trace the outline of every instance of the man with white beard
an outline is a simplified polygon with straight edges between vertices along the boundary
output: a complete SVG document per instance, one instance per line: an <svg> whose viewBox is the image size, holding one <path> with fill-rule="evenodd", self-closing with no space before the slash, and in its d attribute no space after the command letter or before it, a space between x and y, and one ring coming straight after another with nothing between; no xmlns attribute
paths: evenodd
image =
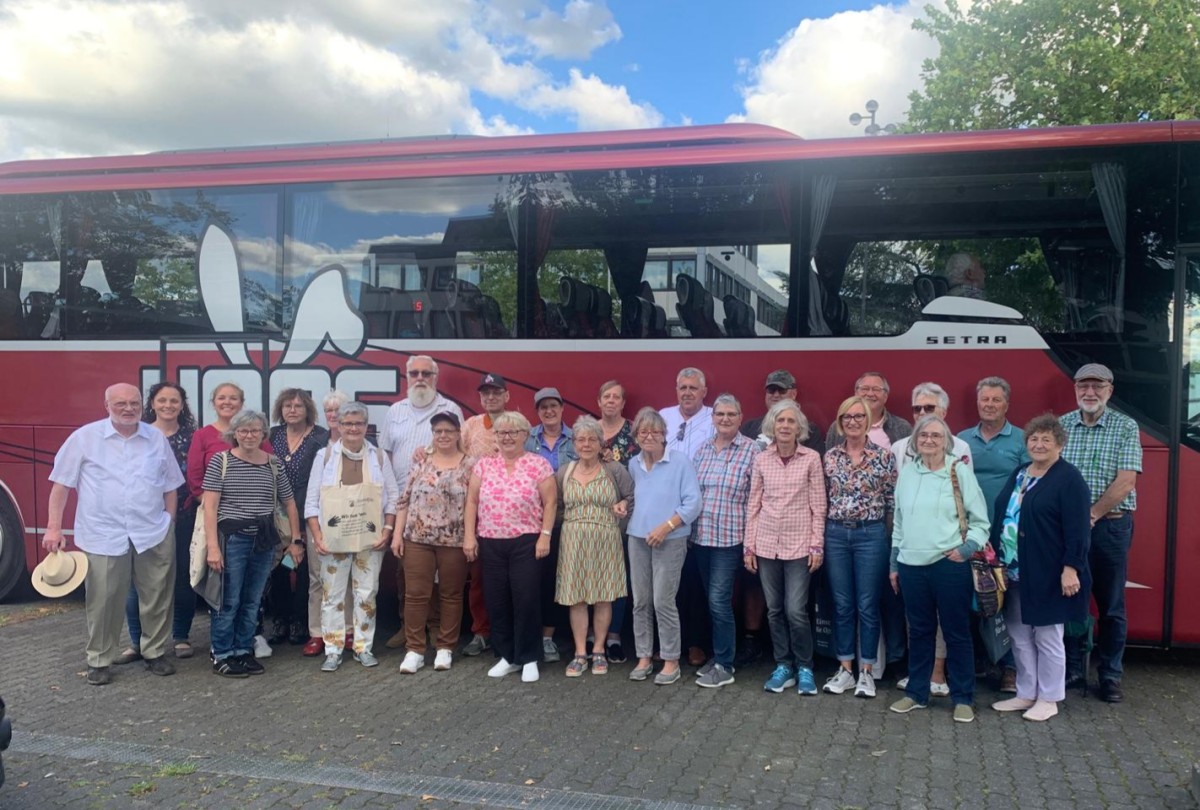
<svg viewBox="0 0 1200 810"><path fill-rule="evenodd" d="M402 491L406 488L414 454L419 448L428 447L432 441L431 417L439 413L453 413L461 422L463 417L458 405L437 392L438 365L430 356L416 355L409 358L406 365L408 396L390 407L382 425L379 447L388 454L398 485ZM405 590L403 566L397 567L397 582L398 612L403 622ZM403 627L385 643L388 648L399 648L405 645L405 634Z"/></svg>

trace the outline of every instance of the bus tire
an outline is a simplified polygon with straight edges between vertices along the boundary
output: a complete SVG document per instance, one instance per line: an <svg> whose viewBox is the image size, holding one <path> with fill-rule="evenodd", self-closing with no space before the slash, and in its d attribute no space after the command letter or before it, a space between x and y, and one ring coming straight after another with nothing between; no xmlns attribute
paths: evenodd
<svg viewBox="0 0 1200 810"><path fill-rule="evenodd" d="M18 518L16 510L6 497L0 494L0 601L24 592L19 586L27 579L26 558L24 544L24 531Z"/></svg>

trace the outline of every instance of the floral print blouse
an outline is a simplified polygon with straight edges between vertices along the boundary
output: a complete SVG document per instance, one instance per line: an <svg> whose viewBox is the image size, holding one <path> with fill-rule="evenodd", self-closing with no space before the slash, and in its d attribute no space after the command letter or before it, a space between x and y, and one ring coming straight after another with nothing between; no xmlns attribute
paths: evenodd
<svg viewBox="0 0 1200 810"><path fill-rule="evenodd" d="M406 486L397 504L397 510L407 512L402 535L404 541L436 546L461 547L464 541L464 514L469 482L475 460L464 455L455 468L439 470L432 457L426 457L413 466Z"/></svg>
<svg viewBox="0 0 1200 810"><path fill-rule="evenodd" d="M496 539L514 539L527 534L541 533L544 508L538 484L554 475L551 465L539 455L526 453L515 461L513 472L508 472L504 457L498 456L481 458L475 464L473 472L480 478L480 485L476 532L477 537Z"/></svg>
<svg viewBox="0 0 1200 810"><path fill-rule="evenodd" d="M174 434L167 436L168 443L174 455L182 473L186 476L187 470L187 458L195 428L181 425ZM186 482L178 488L178 508L183 509L189 495L189 488Z"/></svg>
<svg viewBox="0 0 1200 810"><path fill-rule="evenodd" d="M640 449L634 437L632 430L632 423L627 419L615 435L603 442L602 450L605 455L605 460L617 461L627 468L630 459L640 453Z"/></svg>
<svg viewBox="0 0 1200 810"><path fill-rule="evenodd" d="M895 458L891 452L883 449L868 439L865 445L861 461L855 465L843 444L834 445L825 454L824 467L829 505L827 519L834 521L868 521L883 520L887 512L893 512L897 474Z"/></svg>

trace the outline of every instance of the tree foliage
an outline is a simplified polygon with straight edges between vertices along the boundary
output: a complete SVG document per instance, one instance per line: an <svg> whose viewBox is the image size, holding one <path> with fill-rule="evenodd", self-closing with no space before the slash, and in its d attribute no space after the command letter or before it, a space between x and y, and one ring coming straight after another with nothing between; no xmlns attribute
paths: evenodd
<svg viewBox="0 0 1200 810"><path fill-rule="evenodd" d="M926 17L915 22L913 27L929 34L941 46L939 56L925 61L922 70L923 89L911 93L907 129L921 132L1014 128L1200 118L1200 4L1193 0L978 0L965 12L955 0L947 0L946 9L926 5Z"/></svg>
<svg viewBox="0 0 1200 810"><path fill-rule="evenodd" d="M548 252L538 272L537 280L540 297L549 302L559 302L559 281L564 275L604 289L609 289L608 269L603 250L588 250L558 250ZM492 297L499 303L504 324L512 329L516 312L517 253L510 251L484 251L475 254L477 263L481 268L479 287L483 293ZM619 323L620 303L614 294L614 321Z"/></svg>

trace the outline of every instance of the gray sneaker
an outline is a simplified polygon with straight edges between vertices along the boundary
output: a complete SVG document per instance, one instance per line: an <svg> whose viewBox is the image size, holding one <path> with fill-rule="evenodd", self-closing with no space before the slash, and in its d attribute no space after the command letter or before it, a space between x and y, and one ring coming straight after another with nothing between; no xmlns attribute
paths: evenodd
<svg viewBox="0 0 1200 810"><path fill-rule="evenodd" d="M462 655L468 657L477 656L490 649L490 644L488 638L479 634L475 634L471 640L462 650Z"/></svg>
<svg viewBox="0 0 1200 810"><path fill-rule="evenodd" d="M321 666L321 672L334 672L339 668L342 661L342 655L335 653L327 654Z"/></svg>
<svg viewBox="0 0 1200 810"><path fill-rule="evenodd" d="M733 670L726 668L720 664L714 663L703 676L697 680L697 685L706 688L718 688L735 682Z"/></svg>
<svg viewBox="0 0 1200 810"><path fill-rule="evenodd" d="M378 665L378 660L371 651L362 651L364 652L354 654L355 659L364 667L370 668Z"/></svg>
<svg viewBox="0 0 1200 810"><path fill-rule="evenodd" d="M552 663L560 661L560 653L552 637L543 637L543 653L544 661L548 663Z"/></svg>
<svg viewBox="0 0 1200 810"><path fill-rule="evenodd" d="M715 658L710 658L707 662L700 667L696 673L698 679L703 678L710 673L717 664Z"/></svg>

